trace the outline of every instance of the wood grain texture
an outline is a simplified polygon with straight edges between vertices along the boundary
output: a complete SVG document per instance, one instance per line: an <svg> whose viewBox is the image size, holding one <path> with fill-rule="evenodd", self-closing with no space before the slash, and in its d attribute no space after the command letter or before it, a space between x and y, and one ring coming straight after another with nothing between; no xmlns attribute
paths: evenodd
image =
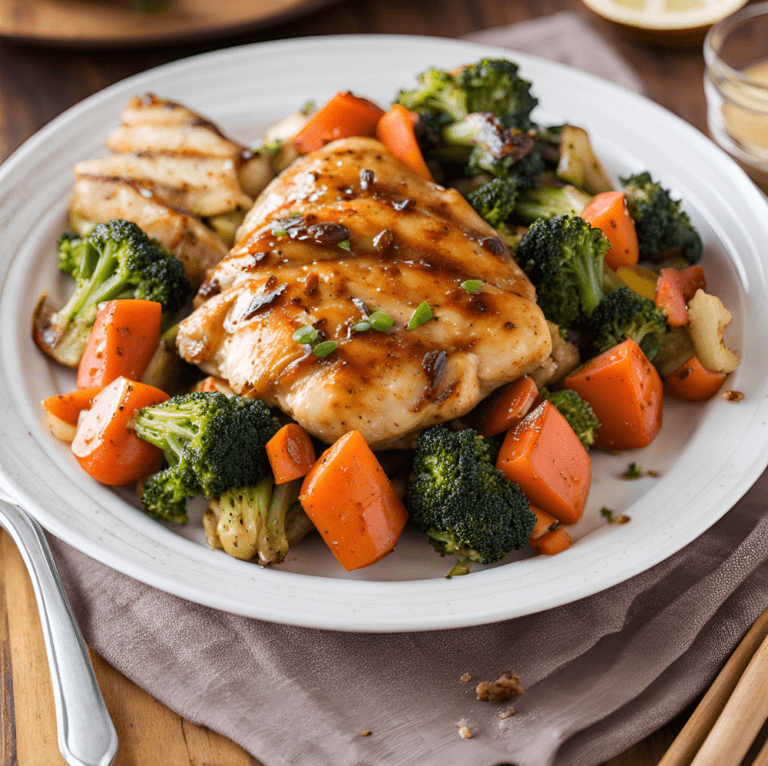
<svg viewBox="0 0 768 766"><path fill-rule="evenodd" d="M704 131L705 113L702 83L703 62L699 50L652 47L621 35L616 29L589 13L578 0L350 0L328 4L292 21L221 39L200 40L171 46L165 43L130 49L44 47L0 41L0 161L31 135L76 102L123 78L166 62L222 47L282 38L347 33L390 33L458 37L487 27L510 24L567 9L580 14L640 73L650 97ZM6 534L0 534L0 715L0 766L56 766L63 763L57 748L53 702L43 641L31 585L16 548ZM119 766L161 763L165 766L259 766L259 762L225 738L180 718L92 654L96 674L120 737ZM691 711L610 761L606 766L656 766ZM13 6L19 25L23 15L38 12L45 0L0 0L0 19ZM98 1L113 7L131 0L72 0L67 4L93 8ZM209 9L257 4L257 0L204 2Z"/></svg>

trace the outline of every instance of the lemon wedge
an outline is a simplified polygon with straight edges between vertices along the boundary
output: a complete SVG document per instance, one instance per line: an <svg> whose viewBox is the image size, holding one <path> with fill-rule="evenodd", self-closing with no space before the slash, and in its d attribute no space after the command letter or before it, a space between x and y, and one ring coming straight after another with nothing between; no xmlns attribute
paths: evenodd
<svg viewBox="0 0 768 766"><path fill-rule="evenodd" d="M700 45L707 31L712 24L730 15L746 4L747 0L581 0L590 10L634 37L651 42L675 45Z"/></svg>

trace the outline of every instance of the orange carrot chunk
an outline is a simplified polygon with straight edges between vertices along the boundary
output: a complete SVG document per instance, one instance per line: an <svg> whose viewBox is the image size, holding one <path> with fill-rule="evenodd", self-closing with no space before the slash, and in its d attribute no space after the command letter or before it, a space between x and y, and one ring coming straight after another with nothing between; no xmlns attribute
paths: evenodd
<svg viewBox="0 0 768 766"><path fill-rule="evenodd" d="M611 268L616 269L622 266L631 266L637 263L639 259L639 248L635 224L627 208L626 197L623 192L615 191L606 191L596 195L579 215L594 227L601 229L611 243L610 249L605 254L605 264Z"/></svg>
<svg viewBox="0 0 768 766"><path fill-rule="evenodd" d="M276 484L282 484L304 476L310 471L316 460L314 447L307 431L301 426L295 423L291 423L282 427L266 444L266 450Z"/></svg>
<svg viewBox="0 0 768 766"><path fill-rule="evenodd" d="M529 542L531 542L557 527L559 523L557 519L553 516L532 505L531 508L536 517L536 523L532 532L529 538Z"/></svg>
<svg viewBox="0 0 768 766"><path fill-rule="evenodd" d="M377 124L384 111L372 102L346 91L335 94L325 105L312 115L305 125L293 139L292 144L299 153L306 154L321 148L326 144L338 139L353 136L374 136Z"/></svg>
<svg viewBox="0 0 768 766"><path fill-rule="evenodd" d="M90 408L92 400L99 393L100 388L79 389L45 398L42 402L46 412L69 424L76 426L82 410Z"/></svg>
<svg viewBox="0 0 768 766"><path fill-rule="evenodd" d="M487 437L495 436L517 425L529 412L538 396L538 389L533 379L528 376L523 376L487 399L479 408L477 432L481 435Z"/></svg>
<svg viewBox="0 0 768 766"><path fill-rule="evenodd" d="M594 446L606 449L630 449L643 447L651 443L660 430L662 418L663 384L656 370L633 340L628 339L590 360L568 375L563 382L564 387L576 391L592 408L601 425L595 433Z"/></svg>
<svg viewBox="0 0 768 766"><path fill-rule="evenodd" d="M42 402L45 412L46 422L52 435L59 440L71 443L74 438L81 411L89 409L93 398L97 395L100 389L96 388L80 389L46 398Z"/></svg>
<svg viewBox="0 0 768 766"><path fill-rule="evenodd" d="M429 181L434 180L427 166L415 136L413 114L400 104L396 104L380 118L376 128L376 136L392 153L398 159L416 174Z"/></svg>
<svg viewBox="0 0 768 766"><path fill-rule="evenodd" d="M565 529L560 527L543 535L530 543L533 549L538 555L554 555L568 549L572 544L572 538L569 532Z"/></svg>
<svg viewBox="0 0 768 766"><path fill-rule="evenodd" d="M585 449L565 418L550 402L544 401L531 412L513 429L508 432L498 456L496 467L502 471L508 479L517 483L530 502L562 523L569 524L575 523L581 517L586 501L591 481L591 462Z"/></svg>
<svg viewBox="0 0 768 766"><path fill-rule="evenodd" d="M655 303L666 317L669 325L673 327L687 325L689 320L688 316L687 301L691 300L698 289L706 289L706 282L704 272L701 266L693 265L684 269L666 268L662 269L657 282Z"/></svg>
<svg viewBox="0 0 768 766"><path fill-rule="evenodd" d="M374 454L359 431L350 431L323 453L303 481L300 497L302 506L343 568L349 571L367 566L378 561L393 550L407 520L407 512Z"/></svg>
<svg viewBox="0 0 768 766"><path fill-rule="evenodd" d="M104 387L120 376L133 380L140 379L157 349L160 339L162 306L159 302L133 299L107 301L100 309L78 368L77 379L78 388Z"/></svg>
<svg viewBox="0 0 768 766"><path fill-rule="evenodd" d="M158 404L168 399L168 395L156 388L120 377L101 390L94 399L90 409L80 422L71 449L83 469L93 478L102 483L112 486L119 486L132 483L159 470L164 460L162 450L138 437L129 425L137 412L144 407Z"/></svg>
<svg viewBox="0 0 768 766"><path fill-rule="evenodd" d="M727 377L727 373L710 371L703 367L697 357L693 357L664 378L667 391L678 398L690 401L705 401L714 396L720 388Z"/></svg>

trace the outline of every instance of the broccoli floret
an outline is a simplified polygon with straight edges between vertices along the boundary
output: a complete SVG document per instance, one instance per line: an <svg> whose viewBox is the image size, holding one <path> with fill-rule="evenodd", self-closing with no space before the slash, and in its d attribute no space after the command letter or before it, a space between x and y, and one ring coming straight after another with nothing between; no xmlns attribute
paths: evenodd
<svg viewBox="0 0 768 766"><path fill-rule="evenodd" d="M484 59L478 63L465 67L455 74L433 68L419 76L419 87L410 91L401 91L396 101L410 110L431 119L436 115L443 115L451 121L459 121L473 112L491 112L502 120L504 126L528 130L532 125L530 116L538 101L530 94L531 83L519 76L518 65L504 59Z"/></svg>
<svg viewBox="0 0 768 766"><path fill-rule="evenodd" d="M592 196L572 185L559 186L549 185L543 185L524 191L518 195L514 211L515 216L521 220L530 223L540 218L548 219L560 215L580 215L591 200Z"/></svg>
<svg viewBox="0 0 768 766"><path fill-rule="evenodd" d="M194 474L186 463L171 466L152 475L145 480L141 492L141 505L145 513L154 518L179 524L184 524L188 523L187 505L188 501L200 492L199 485Z"/></svg>
<svg viewBox="0 0 768 766"><path fill-rule="evenodd" d="M156 301L162 304L166 317L180 309L192 289L184 274L183 264L156 241L148 237L136 224L118 218L106 223L98 224L83 236L65 232L59 239L58 246L60 270L71 275L76 283L75 290L65 305L59 310L38 318L38 322L45 323L48 333L44 350L56 359L71 366L77 366L96 318L99 302L115 299L132 298Z"/></svg>
<svg viewBox="0 0 768 766"><path fill-rule="evenodd" d="M194 392L176 396L160 404L142 409L136 418L135 429L139 437L163 449L169 467L151 477L146 483L141 505L150 516L177 521L186 521L186 500L200 493L208 498L218 497L231 488L254 485L270 473L265 445L280 427L262 400L238 396L228 397L220 392Z"/></svg>
<svg viewBox="0 0 768 766"><path fill-rule="evenodd" d="M521 548L527 541L535 524L535 517L525 496L516 484L508 480L493 464L498 447L493 440L481 439L474 430L451 431L441 426L434 426L423 433L417 443L413 470L407 490L407 501L411 518L417 527L426 533L433 546L441 555L454 554L482 563L490 563L500 560L511 550Z"/></svg>
<svg viewBox="0 0 768 766"><path fill-rule="evenodd" d="M492 112L501 118L506 127L515 127L521 130L527 130L532 126L530 115L539 102L531 93L531 83L519 77L519 66L505 59L484 59L476 64L465 67L455 76L455 83L467 93L467 112Z"/></svg>
<svg viewBox="0 0 768 766"><path fill-rule="evenodd" d="M444 115L453 120L460 120L468 114L467 95L466 91L457 84L454 77L449 72L433 68L421 74L418 78L419 85L416 89L409 91L401 91L396 102L403 105L412 112Z"/></svg>
<svg viewBox="0 0 768 766"><path fill-rule="evenodd" d="M696 262L702 254L703 244L700 236L693 226L687 213L681 209L681 201L672 199L668 191L654 181L649 172L645 172L620 179L627 197L627 205L630 214L635 221L641 258L653 259L661 255L677 251L691 263Z"/></svg>
<svg viewBox="0 0 768 766"><path fill-rule="evenodd" d="M545 388L541 388L540 395L553 404L564 417L585 447L593 445L595 437L595 430L599 428L601 424L595 415L590 405L573 390L563 390L552 392Z"/></svg>
<svg viewBox="0 0 768 766"><path fill-rule="evenodd" d="M492 180L484 184L468 194L467 199L478 214L493 227L498 227L508 219L514 210L518 194L518 185L513 179L493 178Z"/></svg>
<svg viewBox="0 0 768 766"><path fill-rule="evenodd" d="M569 328L591 315L603 296L604 255L611 245L601 230L590 226L588 222L576 216L556 216L550 219L541 219L534 222L518 244L516 252L516 258L537 289L537 300L546 318L562 327Z"/></svg>
<svg viewBox="0 0 768 766"><path fill-rule="evenodd" d="M230 488L209 505L217 517L216 533L217 541L228 554L243 560L256 560L263 566L280 563L285 557L289 549L314 528L298 500L302 482L302 478L276 485L271 474L252 486Z"/></svg>
<svg viewBox="0 0 768 766"><path fill-rule="evenodd" d="M661 311L652 301L638 294L625 285L614 291L607 294L598 305L590 317L589 328L593 343L600 353L628 338L634 340L652 361L660 349L657 334L664 334L668 329L668 323Z"/></svg>
<svg viewBox="0 0 768 766"><path fill-rule="evenodd" d="M517 166L535 150L536 142L533 137L516 129L504 128L501 121L494 113L470 113L461 120L450 123L442 129L440 144L430 152L432 158L442 162L463 163L466 167L465 172L469 177L482 173L505 177L517 170ZM527 170L520 174L526 178L544 171L543 159L537 158L533 172L524 165L520 165Z"/></svg>

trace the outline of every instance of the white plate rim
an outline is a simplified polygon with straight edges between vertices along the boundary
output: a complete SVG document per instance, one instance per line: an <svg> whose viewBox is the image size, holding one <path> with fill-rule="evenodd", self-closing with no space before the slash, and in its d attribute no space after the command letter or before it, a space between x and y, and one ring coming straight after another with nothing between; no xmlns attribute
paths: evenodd
<svg viewBox="0 0 768 766"><path fill-rule="evenodd" d="M30 139L0 167L0 218L7 233L31 237L39 218L19 190L19 179L35 167L39 185L62 186L54 149L67 139L92 130L95 149L130 96L152 89L170 97L191 88L211 69L230 72L260 64L299 60L321 62L306 87L314 86L318 98L354 84L366 96L365 83L378 77L371 68L394 60L411 68L407 77L394 78L404 88L428 65L447 66L487 55L506 56L531 73L537 95L548 78L557 78L561 88L578 87L602 98L590 107L590 118L632 127L621 106L653 127L663 126L673 134L662 148L645 144L639 135L628 160L656 151L658 174L671 176L686 200L696 208L721 216L711 222L720 241L750 256L733 262L743 288L743 304L736 320L751 330L742 337L742 353L751 363L741 367L734 381L750 393L747 403L725 410L716 402L718 428L712 424L713 416L704 417L705 437L715 439L721 455L716 461L702 454L683 454L686 482L659 482L640 500L636 511L673 500L680 511L664 530L648 530L641 523L624 525L621 545L605 551L603 529L554 559L536 558L458 578L378 582L321 578L253 567L245 577L242 562L207 558L210 552L180 538L170 542L164 529L148 519L114 515L105 500L106 491L69 472L39 427L40 419L22 393L29 340L23 337L27 319L17 316L24 273L24 243L8 248L0 264L0 412L4 438L0 444L1 481L8 491L53 534L92 557L136 579L191 601L242 615L299 626L340 630L382 632L455 628L513 618L577 600L624 581L667 558L709 528L746 492L768 463L768 380L757 343L768 331L760 310L768 291L757 242L767 243L768 204L736 164L697 130L654 103L607 81L547 60L478 44L434 38L380 35L348 35L261 43L202 55L163 66L116 83L68 110ZM336 73L351 72L347 81L322 82L322 71L333 60ZM679 155L681 146L688 146L697 166L688 168ZM223 84L217 97L226 99L229 89ZM75 508L87 525L73 522ZM603 139L612 142L611 129L605 128ZM285 104L301 105L293 95ZM738 213L739 226L728 228Z"/></svg>

